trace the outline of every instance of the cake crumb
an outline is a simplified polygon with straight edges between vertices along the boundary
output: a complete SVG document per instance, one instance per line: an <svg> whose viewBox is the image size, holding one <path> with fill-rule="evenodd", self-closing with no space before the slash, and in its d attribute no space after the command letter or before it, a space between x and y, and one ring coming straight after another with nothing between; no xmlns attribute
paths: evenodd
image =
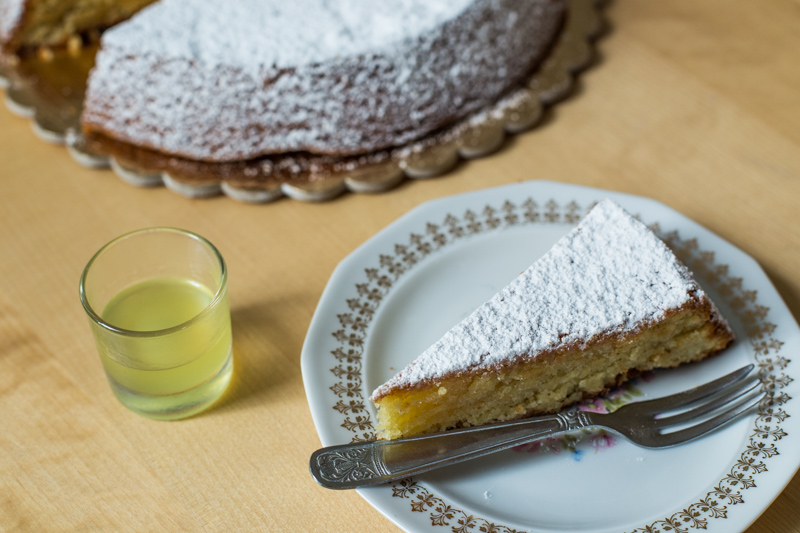
<svg viewBox="0 0 800 533"><path fill-rule="evenodd" d="M77 35L73 35L68 39L66 47L68 51L72 54L77 54L82 50L83 46L83 40L81 36Z"/></svg>
<svg viewBox="0 0 800 533"><path fill-rule="evenodd" d="M47 62L51 61L54 57L54 53L53 53L52 49L46 46L41 46L37 51L37 55L40 60Z"/></svg>

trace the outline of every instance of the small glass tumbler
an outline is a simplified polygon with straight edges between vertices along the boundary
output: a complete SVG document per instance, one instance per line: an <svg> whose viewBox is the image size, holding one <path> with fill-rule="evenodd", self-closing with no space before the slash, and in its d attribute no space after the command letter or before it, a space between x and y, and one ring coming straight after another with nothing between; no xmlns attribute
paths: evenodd
<svg viewBox="0 0 800 533"><path fill-rule="evenodd" d="M227 270L223 257L209 241L191 232L172 228L149 228L125 234L108 243L95 254L84 269L80 282L80 298L88 317L104 369L115 395L125 407L145 417L167 420L189 417L211 406L224 392L231 378L233 366L230 312L227 290Z"/></svg>

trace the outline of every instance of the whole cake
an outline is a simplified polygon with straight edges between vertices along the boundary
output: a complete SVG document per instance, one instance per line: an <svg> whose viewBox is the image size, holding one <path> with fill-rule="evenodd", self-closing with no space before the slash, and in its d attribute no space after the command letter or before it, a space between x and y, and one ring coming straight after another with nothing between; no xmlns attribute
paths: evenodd
<svg viewBox="0 0 800 533"><path fill-rule="evenodd" d="M239 0L228 2L213 0L162 0L104 33L95 68L90 77L82 121L85 133L195 161L222 162L249 160L263 155L299 152L349 157L401 145L422 137L489 105L530 74L547 52L562 24L565 0L344 0L332 3L325 0Z"/></svg>
<svg viewBox="0 0 800 533"><path fill-rule="evenodd" d="M153 0L0 0L0 49L10 52L16 52L27 47L56 46L65 44L70 38L86 31L106 28L126 19Z"/></svg>
<svg viewBox="0 0 800 533"><path fill-rule="evenodd" d="M580 224L510 284L457 325L397 375L375 390L371 397L377 408L379 438L390 439L555 412L586 397L595 396L643 371L697 361L728 347L734 335L709 298L671 251L647 227L607 199L593 208Z"/></svg>

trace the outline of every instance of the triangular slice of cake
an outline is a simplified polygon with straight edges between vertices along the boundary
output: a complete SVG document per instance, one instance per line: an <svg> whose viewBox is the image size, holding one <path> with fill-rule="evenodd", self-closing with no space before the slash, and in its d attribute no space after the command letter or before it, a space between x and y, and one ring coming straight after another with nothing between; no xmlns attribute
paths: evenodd
<svg viewBox="0 0 800 533"><path fill-rule="evenodd" d="M708 297L666 245L644 225L608 199L594 207L581 223L517 278L452 329L401 372L374 391L371 398L378 408L378 436L386 440L558 411L584 398L595 396L641 372L700 360L725 348L733 341L733 333Z"/></svg>

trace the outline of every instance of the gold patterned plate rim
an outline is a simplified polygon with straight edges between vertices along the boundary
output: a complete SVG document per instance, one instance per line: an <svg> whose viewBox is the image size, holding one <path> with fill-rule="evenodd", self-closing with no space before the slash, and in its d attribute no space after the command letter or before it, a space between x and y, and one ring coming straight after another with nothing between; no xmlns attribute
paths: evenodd
<svg viewBox="0 0 800 533"><path fill-rule="evenodd" d="M54 103L52 87L47 98L40 97L41 83L31 84L15 74L15 69L0 62L0 89L6 88L6 105L13 113L31 119L34 132L46 142L65 145L76 162L90 168L110 169L122 180L134 186L147 187L163 185L182 196L200 198L224 195L244 203L268 203L284 197L311 202L330 200L345 192L364 193L380 193L393 188L406 179L415 180L441 176L451 171L461 161L489 156L500 148L508 136L534 128L541 120L545 109L567 96L574 85L575 77L591 63L593 55L592 43L602 29L599 0L568 0L568 15L563 29L548 56L527 82L492 106L451 126L447 130L384 153L367 155L364 163L348 163L344 169L327 170L322 174L306 171L305 166L315 167L314 159L301 165L289 158L263 163L245 163L241 170L225 170L226 177L221 179L198 176L189 177L186 170L171 172L151 163L123 159L101 153L80 132L79 119L82 106L82 89L70 90L66 97L55 95L59 103ZM293 179L254 179L266 165L302 168ZM78 64L83 65L86 59L78 55ZM65 53L64 64L69 65L69 54ZM163 158L169 165L174 159Z"/></svg>
<svg viewBox="0 0 800 533"><path fill-rule="evenodd" d="M340 263L332 275L310 325L300 360L309 406L323 446L368 439L373 435L374 410L367 398L373 388L411 359L458 319L528 265L524 252L505 252L522 237L542 254L598 201L610 197L648 224L673 248L719 305L738 335L737 344L721 356L675 370L658 372L652 381L637 385L644 397L663 395L695 385L750 362L756 364L772 399L729 428L693 443L667 451L644 450L622 441L607 449L581 447L560 453L503 452L453 469L379 487L359 490L360 495L406 531L616 531L645 532L741 531L761 514L785 487L800 465L800 447L792 442L800 432L800 418L793 416L798 385L793 357L800 347L800 328L757 262L726 241L668 207L650 199L591 188L543 181L533 181L444 198L423 204L377 234ZM453 282L474 301L460 300L451 287L434 294L458 268L466 269L461 279ZM492 284L464 284L473 270L496 278ZM426 330L436 313L425 312L423 307L438 307L444 316ZM404 337L418 339L401 346Z"/></svg>

